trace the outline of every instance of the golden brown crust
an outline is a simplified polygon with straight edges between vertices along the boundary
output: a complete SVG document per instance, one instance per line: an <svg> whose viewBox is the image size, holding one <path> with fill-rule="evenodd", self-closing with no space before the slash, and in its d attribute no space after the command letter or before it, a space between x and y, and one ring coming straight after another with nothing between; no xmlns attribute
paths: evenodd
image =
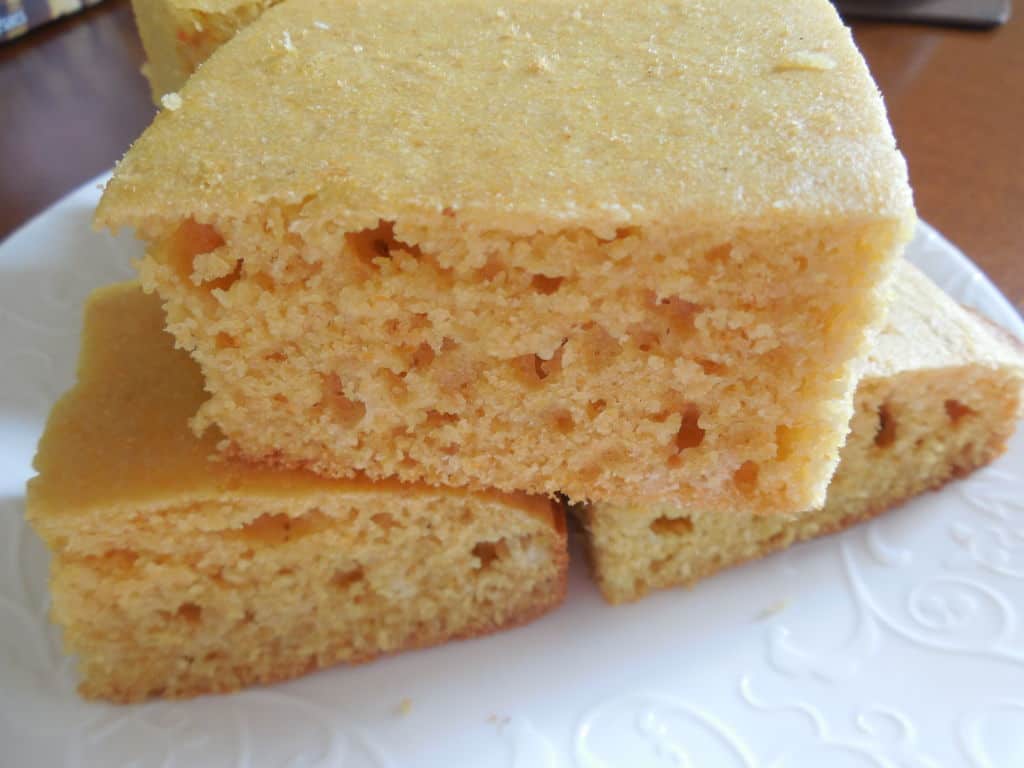
<svg viewBox="0 0 1024 768"><path fill-rule="evenodd" d="M702 13L691 14L686 3L638 4L622 0L595 0L577 9L549 0L505 6L492 0L437 4L413 0L301 0L272 8L215 53L181 91L182 107L161 114L120 164L97 213L103 225L122 226L196 215L201 221L228 213L243 218L269 201L291 206L325 193L335 208L388 220L409 209L438 212L450 205L492 227L500 222L559 229L569 220L613 228L689 218L834 213L905 216L911 206L904 162L897 152L881 100L848 31L826 0L787 0L768 5L752 0L710 3ZM579 158L604 156L615 161L584 166ZM809 48L826 66L805 65ZM705 141L705 126L714 125L716 141ZM325 142L325 131L345 140ZM713 30L700 19L713 14ZM261 141L273 136L272 152Z"/></svg>

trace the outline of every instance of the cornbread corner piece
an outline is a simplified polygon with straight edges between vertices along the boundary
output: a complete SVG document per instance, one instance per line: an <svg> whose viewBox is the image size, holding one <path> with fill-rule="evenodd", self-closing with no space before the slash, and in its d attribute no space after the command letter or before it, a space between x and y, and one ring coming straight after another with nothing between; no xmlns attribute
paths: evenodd
<svg viewBox="0 0 1024 768"><path fill-rule="evenodd" d="M529 621L557 605L564 596L567 560L563 515L546 499L355 480L328 480L297 471L274 471L209 459L215 438L195 439L186 420L204 396L200 373L186 353L174 350L157 297L144 295L136 284L125 284L98 291L88 305L77 385L54 407L36 458L37 476L29 482L28 519L54 553L51 575L52 618L63 627L67 651L78 655L82 695L126 702L153 696L182 697L286 679L338 662L361 662L380 654L481 634Z"/></svg>
<svg viewBox="0 0 1024 768"><path fill-rule="evenodd" d="M166 302L169 329L200 364L210 393L194 425L221 427L229 453L341 477L353 472L437 484L565 494L574 499L697 502L719 511L746 505L764 512L795 512L821 503L851 416L857 363L884 315L882 289L914 218L910 191L879 95L848 33L827 0L678 2L466 2L296 0L273 7L217 51L180 91L180 107L161 114L120 163L96 214L101 226L132 226L149 244L140 275Z"/></svg>
<svg viewBox="0 0 1024 768"><path fill-rule="evenodd" d="M904 264L899 268L896 294L886 329L881 333L855 397L856 407L849 438L823 508L789 519L738 512L717 515L665 505L595 505L582 510L594 574L605 597L614 603L638 599L653 589L693 583L724 568L763 556L797 542L838 531L881 513L903 501L989 463L1002 453L1021 413L1024 360L1019 342L960 307L912 266Z"/></svg>
<svg viewBox="0 0 1024 768"><path fill-rule="evenodd" d="M252 21L278 0L133 0L132 5L137 26L147 59L143 71L149 83L154 103L160 104L163 96L177 91L199 65L240 29Z"/></svg>

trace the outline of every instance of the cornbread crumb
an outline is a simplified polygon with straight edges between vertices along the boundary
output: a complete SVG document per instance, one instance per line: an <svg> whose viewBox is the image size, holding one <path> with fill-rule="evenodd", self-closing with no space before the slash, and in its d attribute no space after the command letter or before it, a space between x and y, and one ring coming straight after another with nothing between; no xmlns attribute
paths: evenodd
<svg viewBox="0 0 1024 768"><path fill-rule="evenodd" d="M833 69L836 65L835 60L823 52L811 51L797 51L785 55L775 66L776 71L804 70L813 71L825 71Z"/></svg>
<svg viewBox="0 0 1024 768"><path fill-rule="evenodd" d="M174 349L158 299L131 283L96 291L87 306L77 384L52 410L34 462L39 474L28 483L26 516L53 553L51 575L52 619L62 626L67 650L77 655L83 696L131 702L151 696L182 697L286 679L338 662L363 662L378 655L484 633L530 620L558 604L564 595L567 559L564 519L547 499L405 485L393 481L329 480L311 475L210 460L217 435L196 439L185 424L204 395L201 375L186 353Z"/></svg>
<svg viewBox="0 0 1024 768"><path fill-rule="evenodd" d="M161 96L161 103L163 107L169 110L174 111L178 109L182 106L182 98L176 93L169 93Z"/></svg>
<svg viewBox="0 0 1024 768"><path fill-rule="evenodd" d="M577 510L587 529L587 540L596 579L609 602L635 600L653 589L692 583L729 566L766 555L800 541L834 532L876 515L905 500L988 463L1002 453L1021 412L1024 364L1019 345L991 332L989 325L958 305L908 263L899 268L889 321L870 356L867 370L858 387L850 432L824 508L794 517L754 515L737 508L731 515L669 505L595 505Z"/></svg>
<svg viewBox="0 0 1024 768"><path fill-rule="evenodd" d="M565 493L575 499L701 502L721 511L745 504L765 512L793 512L821 503L847 427L858 361L883 310L882 284L910 230L913 213L903 160L896 150L880 97L830 2L718 0L695 14L685 1L654 4L596 0L581 22L556 0L529 3L297 0L271 8L211 58L183 89L185 107L156 121L121 162L97 212L100 224L133 227L149 243L141 278L166 301L170 330L201 365L210 394L194 425L221 429L228 454L342 477L356 472L433 484ZM836 67L813 78L777 76L770 67L801 38L829 53ZM304 36L293 56L268 53L287 30L310 29L317 20L330 25L333 33ZM232 271L195 285L211 250Z"/></svg>

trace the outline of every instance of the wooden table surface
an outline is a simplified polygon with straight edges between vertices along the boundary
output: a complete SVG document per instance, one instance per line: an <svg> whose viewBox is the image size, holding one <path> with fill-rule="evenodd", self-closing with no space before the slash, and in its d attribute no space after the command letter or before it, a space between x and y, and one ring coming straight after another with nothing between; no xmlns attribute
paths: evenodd
<svg viewBox="0 0 1024 768"><path fill-rule="evenodd" d="M1024 241L1024 16L1019 15L1003 27L984 32L930 27L860 23L854 25L855 35L887 101L895 133L909 163L919 214L937 227L979 264L1019 309L1024 309L1024 266L1019 259ZM101 5L0 47L0 239L67 192L111 166L151 119L154 111L139 69L143 59L127 0L107 0Z"/></svg>

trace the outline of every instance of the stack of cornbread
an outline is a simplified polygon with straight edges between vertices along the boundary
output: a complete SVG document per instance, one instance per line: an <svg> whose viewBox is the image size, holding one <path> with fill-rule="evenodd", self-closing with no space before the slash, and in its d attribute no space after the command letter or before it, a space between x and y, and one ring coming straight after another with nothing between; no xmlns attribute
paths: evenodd
<svg viewBox="0 0 1024 768"><path fill-rule="evenodd" d="M548 500L564 494L584 518L596 579L610 601L628 600L864 518L997 456L1015 423L1024 372L1019 352L898 259L914 220L906 173L870 75L829 2L561 2L288 0L217 27L229 41L202 64L120 163L96 213L101 226L132 227L147 246L137 284L99 291L88 306L78 384L53 410L29 490L29 516L53 552L54 615L81 664L83 694L122 700L223 690L520 623L557 605L564 593L567 555L563 513ZM179 30L180 5L170 0L138 13L153 74Z"/></svg>

